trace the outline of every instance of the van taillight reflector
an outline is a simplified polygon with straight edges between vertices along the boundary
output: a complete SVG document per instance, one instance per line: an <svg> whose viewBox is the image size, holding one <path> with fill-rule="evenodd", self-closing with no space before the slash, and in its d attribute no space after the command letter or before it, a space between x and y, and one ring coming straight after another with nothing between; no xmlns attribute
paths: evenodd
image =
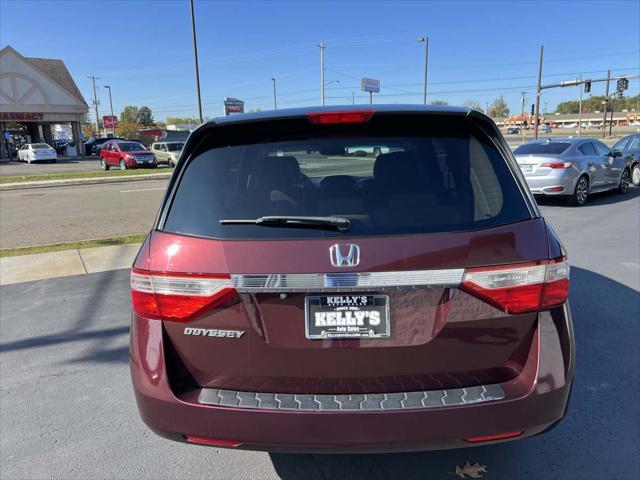
<svg viewBox="0 0 640 480"><path fill-rule="evenodd" d="M241 442L230 440L213 439L209 438L187 435L184 438L189 442L199 444L215 446L228 447L236 447L242 444Z"/></svg>
<svg viewBox="0 0 640 480"><path fill-rule="evenodd" d="M526 264L471 268L466 270L461 284L460 289L493 305L508 314L522 314L559 305L568 299L569 283L569 265L564 257L545 262Z"/></svg>
<svg viewBox="0 0 640 480"><path fill-rule="evenodd" d="M182 322L188 321L225 301L236 293L229 275L220 275L208 276L198 275L157 273L135 269L131 273L131 284L133 307L136 314L146 318Z"/></svg>
<svg viewBox="0 0 640 480"><path fill-rule="evenodd" d="M364 123L370 120L374 113L374 110L352 110L348 111L328 112L314 112L306 114L312 124L341 124L360 123Z"/></svg>
<svg viewBox="0 0 640 480"><path fill-rule="evenodd" d="M522 435L524 431L519 431L515 432L510 432L491 435L474 437L466 438L465 441L473 443L491 441L512 438L518 437Z"/></svg>

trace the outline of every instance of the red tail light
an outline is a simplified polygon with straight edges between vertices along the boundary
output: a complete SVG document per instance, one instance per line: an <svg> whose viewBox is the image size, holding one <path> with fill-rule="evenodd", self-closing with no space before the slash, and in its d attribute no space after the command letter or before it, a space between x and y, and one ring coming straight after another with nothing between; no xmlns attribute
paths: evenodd
<svg viewBox="0 0 640 480"><path fill-rule="evenodd" d="M463 290L493 305L508 314L519 314L531 312L561 304L568 298L569 282L569 265L565 258L560 258L551 261L526 264L473 268L467 269L460 287Z"/></svg>
<svg viewBox="0 0 640 480"><path fill-rule="evenodd" d="M182 322L188 321L223 302L236 293L229 275L205 276L201 275L157 273L135 269L131 273L131 285L133 306L136 314L146 318Z"/></svg>
<svg viewBox="0 0 640 480"><path fill-rule="evenodd" d="M370 120L374 113L374 110L353 110L349 111L327 112L314 112L306 114L312 124L339 124L360 123L364 123Z"/></svg>
<svg viewBox="0 0 640 480"><path fill-rule="evenodd" d="M554 169L566 169L571 167L573 165L569 162L548 162L540 164L540 167L546 167Z"/></svg>
<svg viewBox="0 0 640 480"><path fill-rule="evenodd" d="M523 431L519 431L515 432L510 432L492 435L474 437L466 438L465 441L473 443L491 441L512 438L518 437L522 435Z"/></svg>
<svg viewBox="0 0 640 480"><path fill-rule="evenodd" d="M215 446L228 447L237 447L243 443L231 440L213 439L209 438L187 435L183 438L192 443L207 445Z"/></svg>

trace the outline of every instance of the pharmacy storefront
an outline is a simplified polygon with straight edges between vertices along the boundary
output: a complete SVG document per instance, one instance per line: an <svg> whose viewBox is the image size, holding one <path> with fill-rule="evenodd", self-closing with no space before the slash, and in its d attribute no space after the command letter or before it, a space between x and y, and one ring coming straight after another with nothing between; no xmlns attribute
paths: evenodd
<svg viewBox="0 0 640 480"><path fill-rule="evenodd" d="M82 147L80 124L82 115L88 113L88 107L82 95L62 60L24 57L8 45L0 51L0 130L2 134L0 141L0 160L7 161L9 154L15 160L15 152L25 143L47 143L54 147L54 141L73 141L78 148L79 154Z"/></svg>

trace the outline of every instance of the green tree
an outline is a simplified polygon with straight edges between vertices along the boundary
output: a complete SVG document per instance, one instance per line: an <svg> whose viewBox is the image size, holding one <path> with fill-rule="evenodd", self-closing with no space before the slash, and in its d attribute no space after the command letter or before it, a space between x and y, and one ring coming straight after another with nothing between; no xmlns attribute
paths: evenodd
<svg viewBox="0 0 640 480"><path fill-rule="evenodd" d="M199 121L195 118L187 117L173 117L167 116L165 119L167 124L183 124L198 125Z"/></svg>
<svg viewBox="0 0 640 480"><path fill-rule="evenodd" d="M118 123L116 129L116 136L121 137L127 139L139 139L139 134L138 132L143 126L135 122L125 121L120 120Z"/></svg>
<svg viewBox="0 0 640 480"><path fill-rule="evenodd" d="M150 108L146 106L141 106L138 110L137 122L145 126L150 126L154 125L154 121L152 112Z"/></svg>
<svg viewBox="0 0 640 480"><path fill-rule="evenodd" d="M473 100L466 100L463 104L463 106L482 112L484 112L484 110L481 105L480 102Z"/></svg>
<svg viewBox="0 0 640 480"><path fill-rule="evenodd" d="M510 109L502 96L497 99L489 106L488 115L493 118L501 118L508 117L510 113Z"/></svg>
<svg viewBox="0 0 640 480"><path fill-rule="evenodd" d="M448 104L449 103L443 100L433 100L435 101L431 102L431 105L442 106L447 106Z"/></svg>
<svg viewBox="0 0 640 480"><path fill-rule="evenodd" d="M120 115L120 122L131 123L138 123L139 117L139 109L135 106L129 105L124 108Z"/></svg>
<svg viewBox="0 0 640 480"><path fill-rule="evenodd" d="M81 126L81 131L83 135L83 140L86 141L90 139L91 138L97 138L97 132L94 123L82 123Z"/></svg>
<svg viewBox="0 0 640 480"><path fill-rule="evenodd" d="M613 102L613 108L617 111L639 109L640 94L632 97L611 98L610 102ZM590 102L588 98L583 98L582 105L582 109L583 113L592 113L596 111L603 111L604 107L603 103L605 99L604 96L591 96ZM554 113L567 114L575 114L579 113L579 100L570 100L558 104Z"/></svg>

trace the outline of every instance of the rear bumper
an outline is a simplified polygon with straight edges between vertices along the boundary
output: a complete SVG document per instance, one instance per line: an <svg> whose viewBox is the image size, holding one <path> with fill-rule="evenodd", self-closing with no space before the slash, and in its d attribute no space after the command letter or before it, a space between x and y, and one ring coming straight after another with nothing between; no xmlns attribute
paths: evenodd
<svg viewBox="0 0 640 480"><path fill-rule="evenodd" d="M572 169L563 170L557 169L548 175L540 176L525 176L525 179L532 194L537 195L571 195L573 194L578 176Z"/></svg>
<svg viewBox="0 0 640 480"><path fill-rule="evenodd" d="M540 320L525 367L519 376L501 385L506 395L505 399L466 405L362 412L346 411L308 411L257 409L205 405L197 402L202 390L198 389L177 395L170 388L164 364L161 323L136 318L131 337L130 365L137 403L143 421L158 434L173 440L184 441L185 435L239 442L238 448L272 451L346 453L411 451L456 448L496 442L469 443L466 438L522 431L522 435L510 440L539 434L564 417L574 371L574 345L569 306L565 306L540 315Z"/></svg>

